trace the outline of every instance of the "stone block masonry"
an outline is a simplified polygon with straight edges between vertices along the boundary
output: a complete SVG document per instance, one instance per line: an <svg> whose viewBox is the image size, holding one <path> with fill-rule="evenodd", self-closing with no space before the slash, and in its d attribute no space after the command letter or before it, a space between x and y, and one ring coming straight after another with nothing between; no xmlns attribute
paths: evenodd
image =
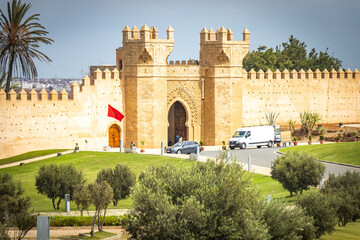
<svg viewBox="0 0 360 240"><path fill-rule="evenodd" d="M242 62L250 47L250 33L245 27L241 40L234 40L238 37L229 29L222 27L216 30L203 28L200 33L200 49L199 60L167 61L175 42L174 30L169 26L166 31L166 39L158 39L158 29L145 25L139 30L135 25L132 29L127 25L123 30L123 44L116 51L115 65L90 66L90 76L84 76L81 86L74 82L69 93L64 90L60 92L43 90L39 93L33 90L29 92L22 90L18 92L11 91L7 94L0 89L0 158L35 150L55 148L74 148L77 142L81 150L90 149L101 149L105 146L117 147L119 139L123 139L124 147L129 147L130 141L134 141L138 148L144 140L144 148L160 148L160 143L174 144L174 135L181 134L184 140L204 141L204 145L221 145L222 140L228 140L238 127L266 124L265 113L272 112L280 113L278 123L286 125L289 119L298 120L300 112L307 111L317 112L322 115L324 123L349 123L360 122L360 74L358 70L320 71L302 70L298 72L294 70L274 71L244 71ZM107 107L108 103L126 115L122 123L107 116Z"/></svg>

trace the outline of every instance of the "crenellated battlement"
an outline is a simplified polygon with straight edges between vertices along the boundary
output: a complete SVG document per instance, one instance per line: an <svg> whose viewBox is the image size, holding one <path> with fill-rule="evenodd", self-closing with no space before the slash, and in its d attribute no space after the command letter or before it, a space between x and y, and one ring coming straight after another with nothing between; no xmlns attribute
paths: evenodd
<svg viewBox="0 0 360 240"><path fill-rule="evenodd" d="M208 31L205 27L201 30L200 35L200 41L201 43L224 42L230 42L234 40L233 37L233 33L230 29L226 29L222 26L215 32L211 27ZM243 41L247 43L251 42L250 41L250 32L245 28L243 31Z"/></svg>
<svg viewBox="0 0 360 240"><path fill-rule="evenodd" d="M140 41L140 42L152 40L159 40L158 35L159 31L153 26L150 28L145 24L141 27L140 31L135 25L131 30L127 24L125 27L122 31L123 33L123 41L126 42L131 42L131 41L135 42ZM174 39L174 31L170 25L167 29L167 41L173 41ZM163 42L166 39L162 39Z"/></svg>
<svg viewBox="0 0 360 240"><path fill-rule="evenodd" d="M243 79L353 79L360 80L360 72L356 69L352 72L349 68L345 72L341 69L337 71L333 69L330 72L326 69L321 72L318 68L315 72L310 69L305 72L302 68L300 71L293 70L290 72L286 69L281 72L277 69L273 72L269 69L265 72L262 69L257 72L253 69L248 72L243 69Z"/></svg>
<svg viewBox="0 0 360 240"><path fill-rule="evenodd" d="M199 61L197 60L187 60L189 61L183 60L179 60L175 61L169 61L168 65L176 65L174 66L178 65L182 66L183 65L199 65Z"/></svg>
<svg viewBox="0 0 360 240"><path fill-rule="evenodd" d="M22 89L17 93L11 89L7 95L4 90L0 87L0 102L8 101L12 102L37 101L41 102L48 101L61 101L74 100L78 94L84 91L84 87L96 86L102 81L114 81L119 80L120 76L119 71L115 68L111 71L107 68L101 71L98 67L90 79L87 75L82 78L82 83L81 87L75 80L71 85L71 89L70 94L64 89L58 92L54 89L49 92L44 89L42 89L38 92L33 89L28 92Z"/></svg>
<svg viewBox="0 0 360 240"><path fill-rule="evenodd" d="M40 101L38 102L51 101L65 101L69 100L69 93L64 89L59 92L57 92L54 88L53 90L49 92L44 89L42 89L38 92L33 89L28 92L22 88L17 94L14 90L10 90L7 96L4 90L0 88L0 102L6 102L4 101L15 102L24 102L28 101L33 102Z"/></svg>

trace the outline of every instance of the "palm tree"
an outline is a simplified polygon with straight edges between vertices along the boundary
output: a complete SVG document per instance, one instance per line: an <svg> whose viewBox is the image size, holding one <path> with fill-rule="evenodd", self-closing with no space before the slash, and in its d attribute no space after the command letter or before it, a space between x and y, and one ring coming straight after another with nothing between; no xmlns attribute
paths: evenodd
<svg viewBox="0 0 360 240"><path fill-rule="evenodd" d="M1 70L0 72L0 88L3 88L4 90L6 83L6 78L7 74L5 73L1 73ZM10 85L9 90L14 89L15 91L20 89L20 87L18 83L17 83ZM11 81L14 79L9 80Z"/></svg>
<svg viewBox="0 0 360 240"><path fill-rule="evenodd" d="M37 77L37 72L35 64L33 60L35 58L43 62L51 62L51 59L38 50L40 43L50 44L54 41L50 38L46 37L48 33L42 25L38 23L39 17L38 19L39 14L34 14L27 18L25 16L32 4L21 3L21 0L13 0L11 4L7 2L7 15L0 9L0 66L4 72L7 72L5 92L10 91L10 82L12 78L13 72L21 73L24 77L29 78Z"/></svg>

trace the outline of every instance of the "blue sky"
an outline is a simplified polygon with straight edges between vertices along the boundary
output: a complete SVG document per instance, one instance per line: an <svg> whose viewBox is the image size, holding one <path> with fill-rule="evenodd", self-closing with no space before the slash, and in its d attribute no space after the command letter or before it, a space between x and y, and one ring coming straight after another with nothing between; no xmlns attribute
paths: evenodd
<svg viewBox="0 0 360 240"><path fill-rule="evenodd" d="M308 45L308 49L313 48L324 51L329 47L329 52L343 61L343 67L353 70L360 67L360 0L253 0L249 1L237 0L217 0L195 1L181 0L177 1L163 0L26 0L32 4L31 13L40 13L40 23L49 31L49 35L55 42L50 46L41 46L41 50L54 61L48 64L44 63L37 64L39 74L39 78L61 77L68 78L80 78L89 71L89 65L115 64L115 49L122 46L122 30L126 24L131 28L135 25L140 29L143 24L156 27L159 31L159 38L166 38L166 30L169 24L175 31L175 47L168 60L186 60L190 58L199 59L199 33L203 27L217 29L222 26L229 28L234 32L234 40L242 40L242 32L245 27L251 32L251 51L262 45L274 47L288 40L291 34ZM0 6L3 11L6 6L6 0L0 0Z"/></svg>

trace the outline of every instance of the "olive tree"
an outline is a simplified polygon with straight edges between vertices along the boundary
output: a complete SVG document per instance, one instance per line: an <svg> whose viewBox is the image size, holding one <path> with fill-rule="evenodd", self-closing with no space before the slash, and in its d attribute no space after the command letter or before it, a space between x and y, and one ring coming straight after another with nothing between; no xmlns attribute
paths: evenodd
<svg viewBox="0 0 360 240"><path fill-rule="evenodd" d="M83 175L81 170L77 170L72 164L61 164L59 165L53 164L41 166L36 176L36 180L35 184L37 189L39 193L45 195L52 200L54 210L59 209L60 204L62 199L64 199L64 195L67 194L73 195L76 186L85 182ZM56 199L58 201L55 206Z"/></svg>
<svg viewBox="0 0 360 240"><path fill-rule="evenodd" d="M337 217L336 213L337 211L337 207L334 203L333 198L325 195L318 192L310 192L303 195L297 199L296 205L303 208L306 213L314 219L314 225L316 229L315 233L317 238L318 238L326 233L330 233L334 231L337 221Z"/></svg>
<svg viewBox="0 0 360 240"><path fill-rule="evenodd" d="M30 197L22 197L23 191L20 182L15 181L11 175L7 173L2 173L4 174L0 174L0 239L10 239L9 234L8 236L9 227L15 226L18 228L14 230L14 238L19 240L23 238L27 233L31 229L36 226L36 216L30 213L29 210L31 206Z"/></svg>
<svg viewBox="0 0 360 240"><path fill-rule="evenodd" d="M84 210L88 210L90 205L91 205L91 194L87 185L81 184L76 187L72 198L75 202L79 211L80 211L81 216L83 216L83 212Z"/></svg>
<svg viewBox="0 0 360 240"><path fill-rule="evenodd" d="M325 171L325 165L317 160L314 156L309 155L305 153L293 152L288 152L287 154L277 158L273 163L273 165L271 168L271 177L275 179L281 183L283 187L289 191L291 196L295 193L297 194L299 191L301 195L304 190L308 190L310 186L317 186L324 175Z"/></svg>
<svg viewBox="0 0 360 240"><path fill-rule="evenodd" d="M136 181L136 175L132 172L128 166L117 164L115 168L116 169L107 168L109 169L103 169L99 172L97 176L97 180L98 182L103 181L107 181L113 190L113 202L114 206L116 206L119 200L126 199L130 194L131 188L135 185Z"/></svg>
<svg viewBox="0 0 360 240"><path fill-rule="evenodd" d="M340 175L330 174L328 179L322 190L323 193L329 196L333 196L336 200L337 212L338 221L339 225L345 226L349 221L355 221L360 218L360 173L353 171L347 171Z"/></svg>
<svg viewBox="0 0 360 240"><path fill-rule="evenodd" d="M97 181L93 183L88 185L89 193L90 191L91 202L95 207L95 213L93 217L93 221L91 223L91 236L94 237L94 227L97 219L98 230L103 232L103 226L106 214L106 212L108 205L112 202L113 196L113 192L110 186L106 181L102 181L98 182Z"/></svg>

